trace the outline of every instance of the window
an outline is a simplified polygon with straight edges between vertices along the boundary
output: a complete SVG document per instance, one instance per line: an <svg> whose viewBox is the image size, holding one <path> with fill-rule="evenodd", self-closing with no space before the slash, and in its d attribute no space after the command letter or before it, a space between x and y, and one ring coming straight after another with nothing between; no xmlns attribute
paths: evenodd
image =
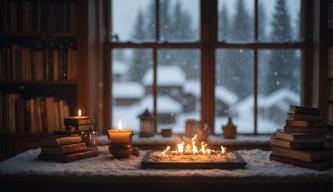
<svg viewBox="0 0 333 192"><path fill-rule="evenodd" d="M302 50L304 46L301 35L301 0L214 0L210 1L198 0L110 0L110 38L109 43L112 84L110 91L112 96L111 123L114 128L117 124L118 120L122 120L126 126L138 131L139 123L138 115L147 107L154 116L156 129L167 128L172 128L174 132L183 133L186 119L202 119L208 121L212 132L221 133L221 128L226 122L228 116L232 116L239 133L270 133L283 126L287 111L290 104L300 104L301 82ZM206 90L204 95L201 90Z"/></svg>

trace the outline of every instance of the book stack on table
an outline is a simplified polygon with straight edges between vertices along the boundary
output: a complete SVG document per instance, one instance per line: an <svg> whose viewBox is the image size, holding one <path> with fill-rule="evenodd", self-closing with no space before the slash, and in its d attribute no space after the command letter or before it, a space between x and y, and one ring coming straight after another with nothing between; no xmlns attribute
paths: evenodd
<svg viewBox="0 0 333 192"><path fill-rule="evenodd" d="M81 136L53 136L41 140L41 154L39 155L39 159L44 160L56 161L63 162L69 162L78 160L86 158L94 157L99 155L99 153L96 148L87 148L86 143L82 142Z"/></svg>
<svg viewBox="0 0 333 192"><path fill-rule="evenodd" d="M274 133L271 140L271 146L272 152L269 159L281 162L320 170L333 167L333 149L327 148L327 137L329 136L330 128L321 118L319 108L296 106L290 106L290 108L284 128Z"/></svg>

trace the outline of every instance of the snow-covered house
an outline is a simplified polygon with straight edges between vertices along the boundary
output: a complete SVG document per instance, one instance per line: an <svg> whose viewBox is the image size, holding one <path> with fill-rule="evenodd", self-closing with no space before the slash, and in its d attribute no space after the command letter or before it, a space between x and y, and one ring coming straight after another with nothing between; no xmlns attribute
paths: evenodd
<svg viewBox="0 0 333 192"><path fill-rule="evenodd" d="M127 80L129 68L129 65L126 63L122 61L117 60L113 60L112 67L112 75L113 81L117 81L115 82Z"/></svg>
<svg viewBox="0 0 333 192"><path fill-rule="evenodd" d="M230 109L238 100L238 96L234 93L223 86L219 85L218 84L215 88L215 112L217 116L225 116L230 115Z"/></svg>
<svg viewBox="0 0 333 192"><path fill-rule="evenodd" d="M182 108L181 104L180 104L173 99L168 96L158 96L157 99L158 123L161 124L174 124L176 121L177 115L182 112ZM149 109L148 110L152 112L153 110L153 98L150 94L141 101L140 106L144 106Z"/></svg>
<svg viewBox="0 0 333 192"><path fill-rule="evenodd" d="M113 99L113 104L117 106L128 106L139 102L144 96L144 89L142 85L136 82L117 82L113 83L112 91Z"/></svg>
<svg viewBox="0 0 333 192"><path fill-rule="evenodd" d="M269 95L268 96L258 95L258 106L259 118L269 120L279 125L283 124L287 116L287 113L289 109L289 105L295 105L299 104L300 100L299 95L292 91L283 87L282 89L277 90ZM237 104L236 109L237 114L239 117L244 119L253 114L254 100L252 95L245 98Z"/></svg>
<svg viewBox="0 0 333 192"><path fill-rule="evenodd" d="M200 104L201 94L201 85L200 81L193 80L189 80L184 83L183 88L184 99L182 99L183 109L184 112L193 112L197 110L197 111L201 108Z"/></svg>
<svg viewBox="0 0 333 192"><path fill-rule="evenodd" d="M162 66L158 66L157 73L158 94L161 95L167 95L176 100L179 100L182 96L182 87L185 81L185 74L181 68L181 67L173 65L160 65ZM145 74L143 78L143 83L145 87L146 96L152 94L153 90L153 68L150 68Z"/></svg>
<svg viewBox="0 0 333 192"><path fill-rule="evenodd" d="M222 86L216 86L215 93L216 103L215 108L216 106L216 111L218 116L224 116L228 115L229 108L237 102L238 98L238 96L234 93ZM200 81L186 81L184 85L183 90L184 94L186 94L190 101L192 101L191 106L192 104L194 108L200 108L201 90L201 85ZM194 97L194 103L192 98L192 97Z"/></svg>
<svg viewBox="0 0 333 192"><path fill-rule="evenodd" d="M288 110L290 105L295 105L299 104L300 100L300 99L299 95L292 91L288 89L284 88L277 90L268 96L264 99L258 102L259 104L259 113L261 118L265 119L269 119L273 121L278 124L282 124L285 120L286 119Z"/></svg>

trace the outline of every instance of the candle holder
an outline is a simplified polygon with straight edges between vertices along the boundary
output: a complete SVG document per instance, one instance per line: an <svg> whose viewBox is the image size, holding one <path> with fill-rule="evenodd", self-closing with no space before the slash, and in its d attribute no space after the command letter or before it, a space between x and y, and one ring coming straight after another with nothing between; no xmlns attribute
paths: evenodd
<svg viewBox="0 0 333 192"><path fill-rule="evenodd" d="M133 150L133 146L132 141L133 131L128 129L122 130L124 129L116 129L114 130L108 130L108 137L110 141L109 150L109 151L113 156L115 158L127 158L132 154Z"/></svg>
<svg viewBox="0 0 333 192"><path fill-rule="evenodd" d="M128 143L130 142L126 143L111 143L109 146L109 152L112 154L114 158L119 158L119 159L123 158L127 158L131 155L133 150L133 146L132 143Z"/></svg>

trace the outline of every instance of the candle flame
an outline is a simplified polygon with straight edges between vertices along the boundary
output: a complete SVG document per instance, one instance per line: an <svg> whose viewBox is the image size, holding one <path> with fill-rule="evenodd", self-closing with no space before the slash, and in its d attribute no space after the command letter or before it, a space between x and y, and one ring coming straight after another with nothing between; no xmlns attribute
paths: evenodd
<svg viewBox="0 0 333 192"><path fill-rule="evenodd" d="M119 120L118 125L118 129L121 130L123 129L123 126L121 120Z"/></svg>
<svg viewBox="0 0 333 192"><path fill-rule="evenodd" d="M81 113L81 109L79 109L78 112L78 116L79 116L83 115Z"/></svg>
<svg viewBox="0 0 333 192"><path fill-rule="evenodd" d="M171 150L170 149L170 146L166 146L168 147L162 152L160 153L163 155L165 155L167 151Z"/></svg>

